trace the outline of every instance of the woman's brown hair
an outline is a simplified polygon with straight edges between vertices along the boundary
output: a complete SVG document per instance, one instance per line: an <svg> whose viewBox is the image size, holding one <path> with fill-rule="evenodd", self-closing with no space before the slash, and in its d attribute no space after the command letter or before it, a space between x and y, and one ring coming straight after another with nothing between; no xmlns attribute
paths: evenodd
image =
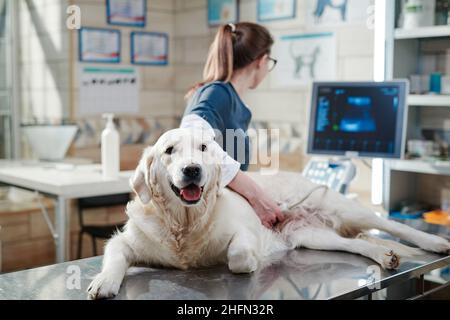
<svg viewBox="0 0 450 320"><path fill-rule="evenodd" d="M230 81L234 71L241 69L249 65L266 54L269 54L274 41L269 31L264 27L258 24L247 22L224 25L220 27L210 48L203 74L203 80L192 87L187 94L185 98L190 98L197 89L207 83L218 81L228 82Z"/></svg>

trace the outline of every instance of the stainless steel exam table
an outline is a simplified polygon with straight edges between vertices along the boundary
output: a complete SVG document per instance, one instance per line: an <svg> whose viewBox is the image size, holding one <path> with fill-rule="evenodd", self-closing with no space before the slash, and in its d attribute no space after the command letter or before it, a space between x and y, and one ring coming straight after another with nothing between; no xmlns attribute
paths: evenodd
<svg viewBox="0 0 450 320"><path fill-rule="evenodd" d="M421 298L425 296L425 280L431 280L439 285L439 289L446 294L450 294L450 256L427 253L409 260L403 260L397 271L381 270L377 264L365 257L343 252L321 251L299 249L275 256L265 262L261 268L251 275L232 275L225 265L206 269L185 271L139 267L131 267L116 299L168 299L187 300L210 299L333 299L388 299ZM87 299L86 290L91 280L101 269L102 256L82 260L63 263L35 269L0 275L0 299ZM436 233L448 237L448 227L432 225L420 221L410 222L415 227L431 233ZM389 237L381 233L381 237Z"/></svg>

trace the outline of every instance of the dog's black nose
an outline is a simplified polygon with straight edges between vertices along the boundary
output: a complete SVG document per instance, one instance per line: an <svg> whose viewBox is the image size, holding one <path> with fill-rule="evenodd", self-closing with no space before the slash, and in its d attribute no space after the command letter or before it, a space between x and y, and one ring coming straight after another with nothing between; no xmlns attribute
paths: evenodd
<svg viewBox="0 0 450 320"><path fill-rule="evenodd" d="M201 173L201 167L198 165L186 165L182 170L182 172L187 178L194 179L199 177Z"/></svg>

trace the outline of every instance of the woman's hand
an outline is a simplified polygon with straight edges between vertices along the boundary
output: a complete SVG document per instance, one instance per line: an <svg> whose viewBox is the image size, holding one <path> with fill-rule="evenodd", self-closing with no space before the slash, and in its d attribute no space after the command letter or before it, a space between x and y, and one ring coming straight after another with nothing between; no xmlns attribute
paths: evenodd
<svg viewBox="0 0 450 320"><path fill-rule="evenodd" d="M253 199L249 199L249 203L253 208L263 224L265 226L270 229L274 227L278 222L282 222L284 220L284 216L281 211L279 207L272 199L262 192L258 193Z"/></svg>
<svg viewBox="0 0 450 320"><path fill-rule="evenodd" d="M231 189L245 197L253 208L260 219L263 225L270 229L272 229L275 224L284 220L284 216L279 207L271 197L265 193L263 189L258 186L252 179L241 171L239 171L235 178L228 185Z"/></svg>

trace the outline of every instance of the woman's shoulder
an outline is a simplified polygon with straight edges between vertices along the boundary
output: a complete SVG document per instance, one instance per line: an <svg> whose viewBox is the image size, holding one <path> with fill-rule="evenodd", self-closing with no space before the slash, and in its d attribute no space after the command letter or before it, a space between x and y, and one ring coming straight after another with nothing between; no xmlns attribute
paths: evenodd
<svg viewBox="0 0 450 320"><path fill-rule="evenodd" d="M227 88L225 83L217 81L215 82L207 83L198 88L188 102L184 115L187 115L192 113L211 112L225 116L230 109L233 104L232 98Z"/></svg>
<svg viewBox="0 0 450 320"><path fill-rule="evenodd" d="M232 99L233 97L233 92L230 87L228 83L223 82L219 81L215 81L202 85L197 91L199 97L202 98L214 98L219 99L222 101L228 99Z"/></svg>

